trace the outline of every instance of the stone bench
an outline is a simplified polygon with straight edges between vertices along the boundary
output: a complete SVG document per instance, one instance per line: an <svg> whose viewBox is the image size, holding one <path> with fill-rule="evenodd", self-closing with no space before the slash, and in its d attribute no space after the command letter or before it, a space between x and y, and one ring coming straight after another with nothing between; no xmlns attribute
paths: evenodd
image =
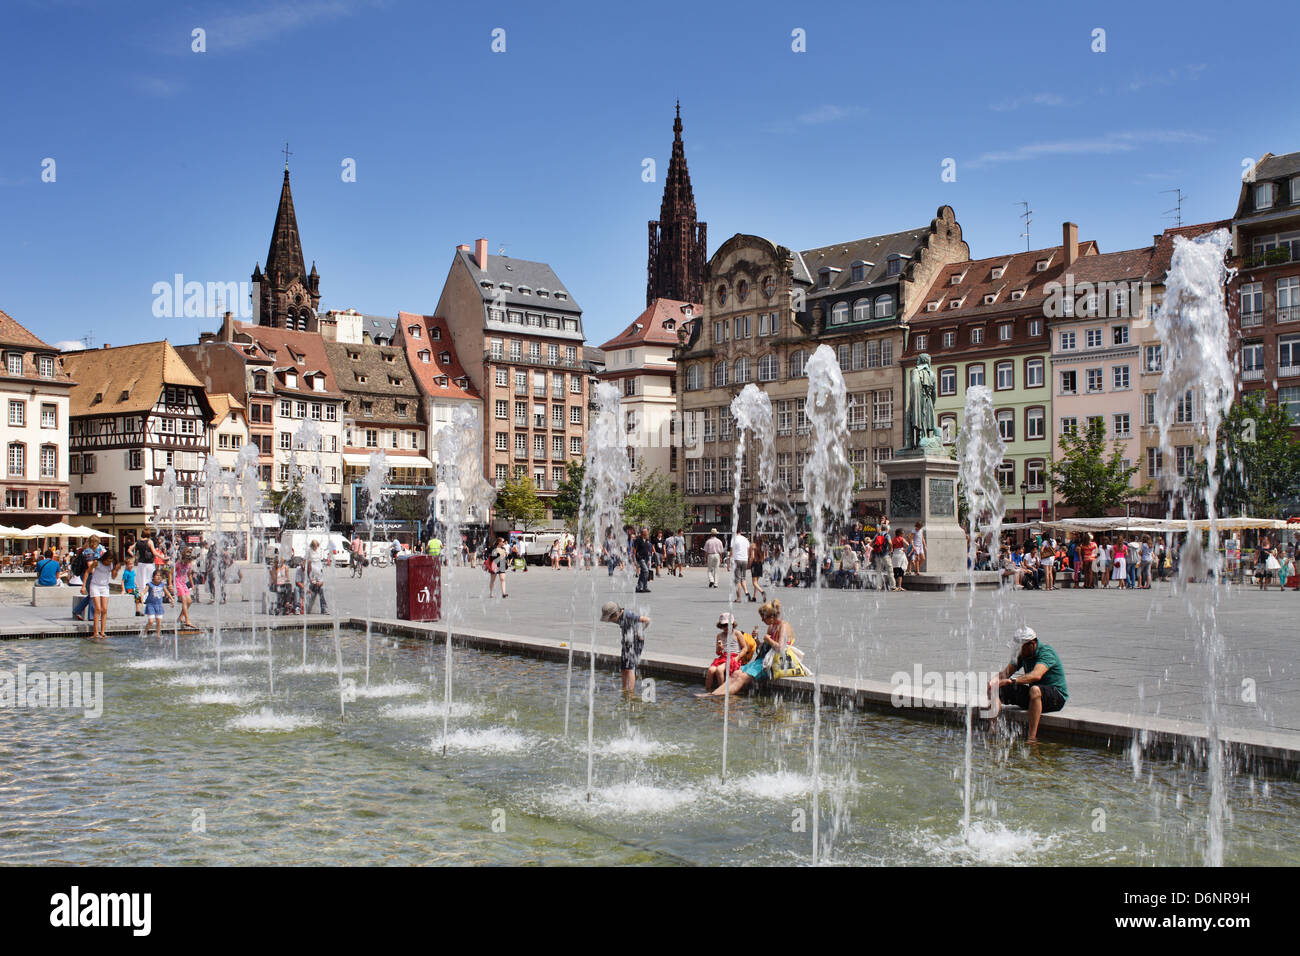
<svg viewBox="0 0 1300 956"><path fill-rule="evenodd" d="M79 587L49 587L33 586L32 607L66 607L70 612L82 598ZM111 592L108 601L108 612L110 616L134 615L135 602L133 597L116 590Z"/></svg>

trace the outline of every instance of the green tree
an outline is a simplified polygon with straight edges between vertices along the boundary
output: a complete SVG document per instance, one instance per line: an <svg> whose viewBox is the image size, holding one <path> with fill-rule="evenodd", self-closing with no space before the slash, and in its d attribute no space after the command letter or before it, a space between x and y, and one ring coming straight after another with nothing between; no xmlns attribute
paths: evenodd
<svg viewBox="0 0 1300 956"><path fill-rule="evenodd" d="M1089 418L1086 430L1062 435L1059 441L1062 457L1053 463L1050 470L1052 484L1065 503L1075 509L1078 517L1103 517L1108 510L1123 506L1126 500L1147 493L1149 486L1131 487L1130 482L1138 467L1125 465L1118 449L1114 450L1108 460L1104 456L1106 442L1104 421L1099 417Z"/></svg>
<svg viewBox="0 0 1300 956"><path fill-rule="evenodd" d="M692 510L681 493L673 488L667 476L656 470L637 481L624 500L623 514L628 523L658 529L674 529L688 527L692 521Z"/></svg>
<svg viewBox="0 0 1300 956"><path fill-rule="evenodd" d="M545 505L538 496L534 482L530 477L509 477L497 494L495 508L497 515L525 531L541 523L545 518Z"/></svg>
<svg viewBox="0 0 1300 956"><path fill-rule="evenodd" d="M570 460L567 465L566 479L560 483L557 494L552 503L552 513L554 517L564 520L570 531L576 530L577 519L584 505L589 505L590 492L584 494L585 466L582 462Z"/></svg>
<svg viewBox="0 0 1300 956"><path fill-rule="evenodd" d="M1280 503L1300 493L1300 443L1292 436L1289 416L1281 407L1251 395L1233 405L1220 425L1218 435L1219 452L1217 470L1220 483L1217 504L1220 514L1233 515L1244 509L1252 516L1276 516Z"/></svg>
<svg viewBox="0 0 1300 956"><path fill-rule="evenodd" d="M285 490L272 490L267 492L267 500L272 510L279 514L282 528L302 528L302 524L305 502L299 488L295 486Z"/></svg>

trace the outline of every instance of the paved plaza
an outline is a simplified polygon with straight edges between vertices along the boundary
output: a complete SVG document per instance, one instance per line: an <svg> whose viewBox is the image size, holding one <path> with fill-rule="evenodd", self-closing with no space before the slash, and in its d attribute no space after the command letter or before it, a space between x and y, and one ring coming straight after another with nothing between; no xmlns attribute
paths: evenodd
<svg viewBox="0 0 1300 956"><path fill-rule="evenodd" d="M1012 656L1003 638L1024 622L1057 650L1065 666L1070 694L1065 716L1072 708L1197 721L1204 719L1205 666L1188 600L1199 610L1210 590L1195 584L1187 596L1164 584L1147 591L989 591L940 593L777 588L768 593L779 598L811 665L825 678L889 680L896 671L996 671ZM648 594L633 594L634 580L620 572L612 580L603 568L593 573L536 567L506 575L510 598L487 598L487 574L477 569L449 568L444 595L458 626L540 640L568 641L588 648L596 606L612 598L651 617L645 652L699 658L701 669L713 657L715 620L729 606L724 574L717 589L708 589L704 570L690 569L683 578L660 577ZM1224 641L1219 697L1225 726L1300 735L1300 593L1233 587L1222 590L1214 614ZM359 581L340 568L327 593L343 617L395 618L394 569L371 567ZM74 626L66 609L32 607L14 592L3 595L0 631L42 634ZM757 604L741 602L732 607L744 629L758 626ZM246 621L253 605L245 601L225 605L223 623ZM601 624L596 631L598 649L617 648L618 629ZM216 609L205 603L191 610L196 624L211 624ZM973 635L971 662L968 666L967 635Z"/></svg>

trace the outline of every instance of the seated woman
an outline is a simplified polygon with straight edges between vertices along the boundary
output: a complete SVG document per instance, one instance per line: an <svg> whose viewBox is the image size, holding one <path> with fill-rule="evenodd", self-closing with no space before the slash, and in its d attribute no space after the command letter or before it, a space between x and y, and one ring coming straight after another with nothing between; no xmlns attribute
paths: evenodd
<svg viewBox="0 0 1300 956"><path fill-rule="evenodd" d="M767 675L767 658L773 650L778 654L795 641L795 633L790 624L781 619L781 604L777 598L760 606L758 614L768 629L753 659L732 674L730 681L722 684L712 691L712 696L735 695Z"/></svg>
<svg viewBox="0 0 1300 956"><path fill-rule="evenodd" d="M733 674L753 658L757 645L752 635L741 631L732 614L725 612L720 615L716 625L718 629L715 646L716 657L706 670L705 681L705 690L710 692L722 685L728 673ZM728 636L728 628L735 643L739 648L739 653L733 651L730 657L730 666L728 670L726 648Z"/></svg>

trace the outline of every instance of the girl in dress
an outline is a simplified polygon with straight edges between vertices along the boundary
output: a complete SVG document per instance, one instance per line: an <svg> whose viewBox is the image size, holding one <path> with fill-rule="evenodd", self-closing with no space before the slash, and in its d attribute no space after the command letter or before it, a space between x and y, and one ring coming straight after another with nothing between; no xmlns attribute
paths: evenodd
<svg viewBox="0 0 1300 956"><path fill-rule="evenodd" d="M156 636L160 642L162 638L161 631L162 619L164 611L163 606L164 599L169 596L170 590L164 582L162 570L155 570L150 581L146 583L144 607L146 619L146 631L152 622Z"/></svg>
<svg viewBox="0 0 1300 956"><path fill-rule="evenodd" d="M191 576L193 556L191 551L187 549L181 557L175 568L175 592L181 604L179 621L189 628L194 626L188 615L188 609L192 600Z"/></svg>
<svg viewBox="0 0 1300 956"><path fill-rule="evenodd" d="M1117 583L1117 587L1123 589L1127 587L1126 560L1127 549L1124 542L1121 538L1119 543L1115 545L1112 557L1112 564L1111 579Z"/></svg>

